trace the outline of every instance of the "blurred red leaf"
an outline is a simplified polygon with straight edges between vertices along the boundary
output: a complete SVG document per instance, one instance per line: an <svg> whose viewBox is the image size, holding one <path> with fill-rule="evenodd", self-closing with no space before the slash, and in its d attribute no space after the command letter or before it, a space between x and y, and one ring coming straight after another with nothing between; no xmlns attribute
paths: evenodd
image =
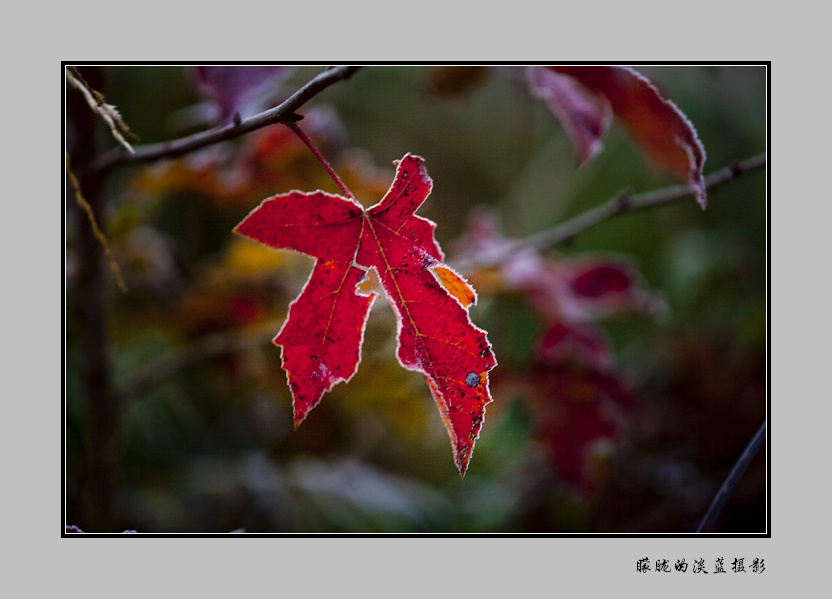
<svg viewBox="0 0 832 599"><path fill-rule="evenodd" d="M644 288L640 274L623 258L598 255L586 255L573 258L545 256L535 249L506 251L515 241L504 236L495 213L484 208L473 213L463 234L456 245L457 259L474 258L487 258L491 255L504 256L496 270L473 272L470 276L494 292L510 292L522 294L535 311L548 323L564 321L571 323L586 322L613 315L634 312L652 316L661 313L664 308L663 302Z"/></svg>
<svg viewBox="0 0 832 599"><path fill-rule="evenodd" d="M540 361L536 366L530 379L532 404L536 417L536 436L544 446L559 477L566 483L576 486L587 496L591 496L605 475L603 467L612 444L620 433L633 408L633 400L621 378L613 371L606 372L595 369L575 369L563 363Z"/></svg>
<svg viewBox="0 0 832 599"><path fill-rule="evenodd" d="M414 214L430 193L432 185L421 158L407 153L398 164L394 181L382 201L366 211L355 200L323 192L308 193L296 191L266 199L235 228L235 232L272 248L296 250L319 259L301 294L291 305L289 316L274 341L282 348L282 358L292 391L296 427L335 383L349 379L357 370L363 333L373 294L362 295L355 288L369 268L375 269L398 321L398 360L404 367L424 374L450 437L458 470L463 477L482 424L486 404L491 401L487 373L497 364L484 331L472 324L467 308L477 296L461 276L443 264L444 256L433 235L435 224Z"/></svg>
<svg viewBox="0 0 832 599"><path fill-rule="evenodd" d="M579 162L583 163L592 158L601 149L601 140L609 127L611 111L626 128L642 149L660 165L674 173L689 184L702 208L706 207L707 198L702 171L705 159L705 151L692 124L676 104L662 94L650 80L631 68L618 66L568 66L551 65L529 67L527 73L532 91L546 101L552 111L561 121L576 146Z"/></svg>
<svg viewBox="0 0 832 599"><path fill-rule="evenodd" d="M526 390L535 416L535 435L544 447L556 472L563 481L578 488L586 496L592 495L603 478L609 451L634 412L635 403L624 377L616 368L615 357L607 337L595 321L603 317L626 312L637 312L652 315L663 308L662 302L645 289L636 270L623 259L604 256L584 256L573 258L545 256L534 249L507 251L514 243L502 233L495 212L484 209L475 212L457 246L457 258L498 255L506 256L498 267L471 273L471 278L491 292L519 294L539 317L544 328L530 372L510 382Z"/></svg>
<svg viewBox="0 0 832 599"><path fill-rule="evenodd" d="M607 99L583 85L573 77L540 67L529 67L527 72L530 88L534 94L544 99L552 112L557 116L576 148L579 165L586 163L602 150L603 145L602 140L612 122L612 111Z"/></svg>
<svg viewBox="0 0 832 599"><path fill-rule="evenodd" d="M609 455L622 431L635 415L636 402L623 375L615 366L613 353L605 336L594 325L570 323L561 321L550 325L539 345L534 365L526 383L536 418L535 436L542 443L555 470L563 481L578 488L586 497L592 496L604 478Z"/></svg>
<svg viewBox="0 0 832 599"><path fill-rule="evenodd" d="M612 352L608 341L604 335L593 326L556 322L546 332L540 344L538 355L540 361L553 364L564 364L571 363L598 370L602 370L612 365Z"/></svg>
<svg viewBox="0 0 832 599"><path fill-rule="evenodd" d="M620 294L630 291L634 285L632 278L629 273L617 265L600 264L576 273L571 282L572 289L579 295L589 298L598 298L607 294Z"/></svg>

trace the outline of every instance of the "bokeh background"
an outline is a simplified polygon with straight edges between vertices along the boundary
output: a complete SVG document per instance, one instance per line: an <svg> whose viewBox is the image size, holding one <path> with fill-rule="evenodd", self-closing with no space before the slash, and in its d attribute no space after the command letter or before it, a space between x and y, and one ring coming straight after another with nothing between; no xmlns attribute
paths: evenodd
<svg viewBox="0 0 832 599"><path fill-rule="evenodd" d="M329 392L296 431L279 349L270 343L313 267L308 257L264 249L230 232L263 198L294 189L338 191L314 157L287 128L278 125L175 159L114 169L101 181L85 176L95 157L116 144L73 88L66 88L66 144L70 162L102 224L128 290L122 293L106 263L91 250L87 219L68 184L66 204L65 521L87 532L442 533L693 533L720 485L767 415L767 189L764 169L747 174L711 192L707 211L688 201L618 217L531 257L532 263L566 273L589 261L629 273L641 300L589 311L579 324L597 350L585 359L550 352L554 324L526 289L511 285L511 266L463 272L480 292L471 318L488 333L499 364L491 374L493 400L464 480L453 465L450 443L424 379L396 362L394 314L382 297L373 305L357 376ZM517 239L547 229L626 190L636 194L678 183L646 158L616 123L595 160L577 169L574 148L557 119L508 67L366 66L303 106L301 125L364 205L377 203L393 179L393 161L410 152L423 156L435 189L418 213L437 223L436 235L452 265L470 252L478 225ZM120 112L141 145L175 139L231 119L228 105L245 115L284 100L324 67L301 66L262 72L263 87L247 98L224 96L194 66L87 66L79 70ZM767 150L767 74L764 66L640 66L635 67L670 96L694 124L707 153L705 174ZM715 526L714 533L764 533L767 526L767 470L764 450L755 458Z"/></svg>

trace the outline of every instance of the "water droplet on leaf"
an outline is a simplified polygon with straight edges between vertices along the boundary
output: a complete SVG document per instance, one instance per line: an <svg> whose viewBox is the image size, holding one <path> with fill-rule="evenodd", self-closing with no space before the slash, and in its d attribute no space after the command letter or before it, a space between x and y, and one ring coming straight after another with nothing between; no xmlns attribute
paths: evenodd
<svg viewBox="0 0 832 599"><path fill-rule="evenodd" d="M465 382L468 386L473 388L478 386L480 383L480 378L477 374L473 372L469 372L466 376Z"/></svg>

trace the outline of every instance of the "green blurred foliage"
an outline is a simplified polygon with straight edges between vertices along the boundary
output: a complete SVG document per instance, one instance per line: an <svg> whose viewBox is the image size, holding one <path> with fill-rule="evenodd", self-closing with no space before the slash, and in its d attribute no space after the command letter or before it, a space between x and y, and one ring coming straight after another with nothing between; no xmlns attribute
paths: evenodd
<svg viewBox="0 0 832 599"><path fill-rule="evenodd" d="M266 196L251 192L224 203L191 187L136 185L161 165L121 168L107 180L107 231L130 290L122 295L113 285L106 308L114 386L120 394L125 433L114 468L114 531L331 533L350 532L691 532L750 437L766 417L767 293L767 187L763 171L751 173L716 190L705 213L692 201L619 217L583 233L552 255L610 254L630 260L669 308L661 319L621 318L600 323L614 347L617 367L639 405L616 444L599 459L599 484L590 496L561 481L536 436L536 413L521 389L498 381L528 377L543 328L536 314L518 297L482 293L471 317L488 332L498 358L494 394L466 478L459 480L447 436L424 380L395 362L395 320L383 297L373 306L358 374L329 393L296 432L292 430L291 399L280 364L280 350L270 343L311 269L311 259L255 248L230 234L233 226ZM342 175L352 167L350 187L380 194L392 178L392 162L410 151L424 157L435 188L419 214L437 222L436 236L450 256L472 210L484 203L498 209L507 235L521 237L548 228L627 189L637 193L677 183L646 161L615 124L596 160L576 170L574 151L555 117L523 85L497 68L440 73L435 67L368 66L322 93L300 111L312 127L314 112L326 115L309 132ZM767 84L765 68L756 66L636 67L666 91L694 123L707 152L706 173L767 150ZM198 101L185 67L104 67L104 94L144 143L174 139L202 128L193 107ZM67 314L65 427L67 522L93 533L85 496L84 453L89 433L88 404L79 381L80 344L86 333ZM765 525L766 468L761 455L752 465L718 525L725 532L763 532ZM333 189L312 155L272 166L276 178L284 168L304 190ZM199 155L225 169L246 150L245 137ZM74 229L80 216L70 202L67 215L67 282L71 288L78 259ZM278 96L286 97L322 69L304 65L283 82ZM290 191L276 182L268 195Z"/></svg>

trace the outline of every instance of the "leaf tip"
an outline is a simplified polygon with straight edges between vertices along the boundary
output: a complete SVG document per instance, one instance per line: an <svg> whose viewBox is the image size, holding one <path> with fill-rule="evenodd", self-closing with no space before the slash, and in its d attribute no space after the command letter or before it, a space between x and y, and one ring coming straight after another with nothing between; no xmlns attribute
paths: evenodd
<svg viewBox="0 0 832 599"><path fill-rule="evenodd" d="M689 176L689 184L697 202L703 211L707 209L707 187L703 178L701 164L701 162L699 168Z"/></svg>
<svg viewBox="0 0 832 599"><path fill-rule="evenodd" d="M301 416L296 412L295 412L293 420L293 430L296 431L298 430L306 415L305 414Z"/></svg>
<svg viewBox="0 0 832 599"><path fill-rule="evenodd" d="M700 206L703 211L707 209L707 196L704 188L695 185L694 190L697 202Z"/></svg>
<svg viewBox="0 0 832 599"><path fill-rule="evenodd" d="M294 395L295 391L293 388L293 427L294 431L297 431L302 423L306 418L312 408L316 406L320 399L312 405L309 404L300 400ZM290 389L292 386L290 383Z"/></svg>
<svg viewBox="0 0 832 599"><path fill-rule="evenodd" d="M464 479L468 468L471 456L473 452L473 445L461 450L454 450L454 462L458 470L461 479Z"/></svg>

